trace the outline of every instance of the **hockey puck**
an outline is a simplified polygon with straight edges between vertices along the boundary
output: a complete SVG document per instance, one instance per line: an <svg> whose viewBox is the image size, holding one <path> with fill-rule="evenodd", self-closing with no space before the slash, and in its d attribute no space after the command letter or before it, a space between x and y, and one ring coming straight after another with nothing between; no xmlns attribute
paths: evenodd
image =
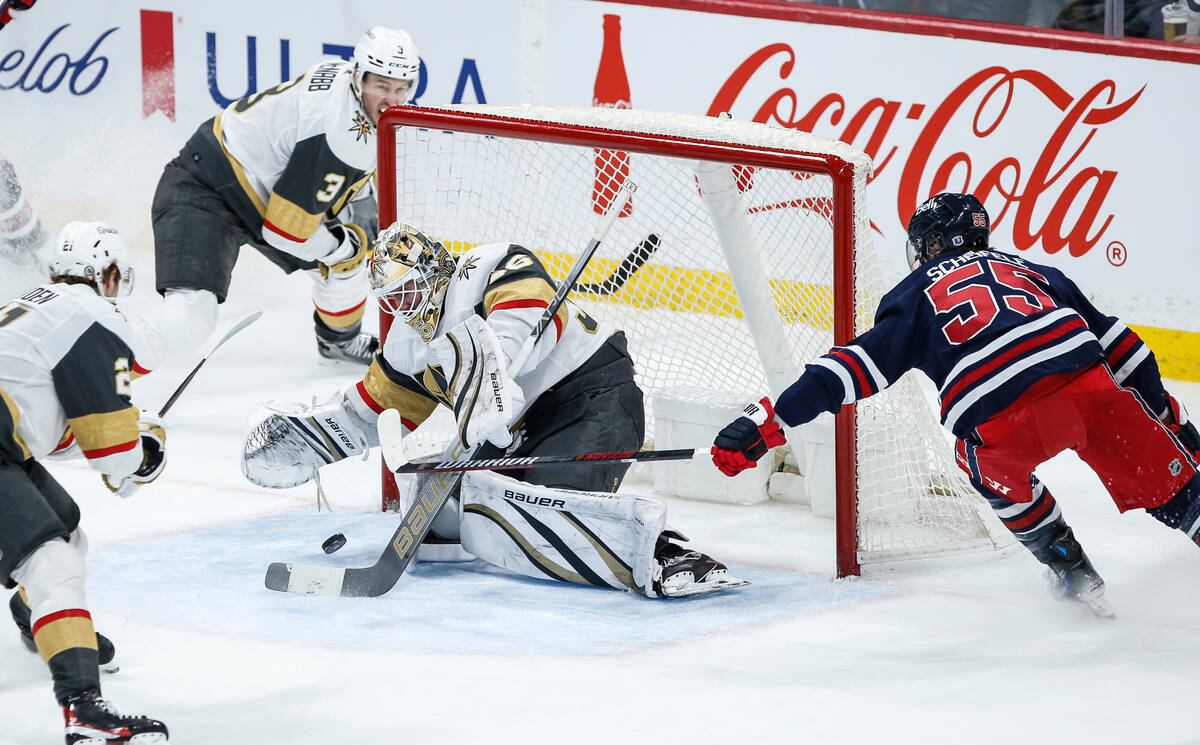
<svg viewBox="0 0 1200 745"><path fill-rule="evenodd" d="M322 544L323 551L327 554L331 554L337 551L345 545L347 540L343 533L336 533L325 540Z"/></svg>

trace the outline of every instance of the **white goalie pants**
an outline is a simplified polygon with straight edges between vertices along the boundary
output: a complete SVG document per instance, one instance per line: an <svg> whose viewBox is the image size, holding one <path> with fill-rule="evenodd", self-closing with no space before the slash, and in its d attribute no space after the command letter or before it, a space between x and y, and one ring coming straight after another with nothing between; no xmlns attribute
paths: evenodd
<svg viewBox="0 0 1200 745"><path fill-rule="evenodd" d="M564 490L519 481L492 472L478 471L464 474L460 494L460 525L462 545L467 551L492 564L526 576L652 594L653 583L660 570L654 556L656 541L666 526L666 506L657 501L630 495Z"/></svg>

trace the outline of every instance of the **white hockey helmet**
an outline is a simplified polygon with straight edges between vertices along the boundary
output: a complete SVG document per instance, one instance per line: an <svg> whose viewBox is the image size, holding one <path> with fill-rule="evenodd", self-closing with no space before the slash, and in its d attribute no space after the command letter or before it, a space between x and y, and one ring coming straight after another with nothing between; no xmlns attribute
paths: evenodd
<svg viewBox="0 0 1200 745"><path fill-rule="evenodd" d="M113 296L106 295L104 284L104 274L109 267L116 266L118 278L116 297L128 296L133 290L134 272L130 262L128 247L116 229L107 223L72 221L62 229L49 262L49 271L52 278L73 277L87 280L94 285L101 296L111 300Z"/></svg>
<svg viewBox="0 0 1200 745"><path fill-rule="evenodd" d="M374 244L372 254L368 261L368 274L372 291L384 311L405 321L427 342L433 338L441 313L447 289L456 267L454 258L441 242L433 240L411 225L397 221L380 233Z"/></svg>
<svg viewBox="0 0 1200 745"><path fill-rule="evenodd" d="M363 76L368 72L394 79L410 81L408 94L410 98L416 90L420 63L418 50L410 35L404 30L376 26L368 30L355 46L352 59L353 63L353 86L355 93L361 97Z"/></svg>

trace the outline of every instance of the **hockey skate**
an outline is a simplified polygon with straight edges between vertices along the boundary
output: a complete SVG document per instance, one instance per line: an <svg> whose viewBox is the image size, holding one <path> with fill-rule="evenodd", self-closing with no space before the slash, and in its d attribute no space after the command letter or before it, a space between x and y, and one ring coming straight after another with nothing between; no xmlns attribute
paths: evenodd
<svg viewBox="0 0 1200 745"><path fill-rule="evenodd" d="M65 723L65 742L69 745L148 745L168 742L168 729L162 722L142 716L128 716L117 713L110 703L102 698L98 690L90 690L69 699L63 707Z"/></svg>
<svg viewBox="0 0 1200 745"><path fill-rule="evenodd" d="M1050 586L1051 593L1056 599L1081 603L1098 616L1106 618L1115 618L1115 613L1109 601L1104 597L1105 583L1093 567L1081 546L1074 538L1072 529L1068 528L1051 542L1050 549L1055 558L1047 563L1046 578Z"/></svg>
<svg viewBox="0 0 1200 745"><path fill-rule="evenodd" d="M672 543L664 536L659 537L654 556L661 568L661 576L653 582L653 590L661 597L673 598L707 593L744 586L750 582L731 576L726 566L707 555Z"/></svg>
<svg viewBox="0 0 1200 745"><path fill-rule="evenodd" d="M22 641L27 650L34 653L38 652L31 628L31 615L29 607L24 603L19 593L14 593L10 599L10 611L17 627ZM96 633L97 641L99 667L103 672L114 673L119 671L119 666L115 659L115 647L109 639L102 634Z"/></svg>
<svg viewBox="0 0 1200 745"><path fill-rule="evenodd" d="M318 351L321 356L327 359L350 362L369 366L379 350L379 341L375 335L360 331L362 324L356 324L344 330L336 330L327 326L317 318L315 322L315 329Z"/></svg>

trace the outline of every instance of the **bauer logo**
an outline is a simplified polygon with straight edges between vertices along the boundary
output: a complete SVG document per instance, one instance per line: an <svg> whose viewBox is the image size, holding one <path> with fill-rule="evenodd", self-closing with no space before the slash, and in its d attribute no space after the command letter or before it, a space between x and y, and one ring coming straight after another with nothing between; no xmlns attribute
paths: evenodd
<svg viewBox="0 0 1200 745"><path fill-rule="evenodd" d="M565 508L565 501L561 499L557 499L546 497L539 497L518 492L506 489L503 496L510 501L525 503L531 506L544 507L549 507L555 509Z"/></svg>
<svg viewBox="0 0 1200 745"><path fill-rule="evenodd" d="M17 89L30 92L52 93L61 87L76 96L86 95L98 86L108 72L109 60L101 53L106 41L119 27L112 27L92 38L83 37L71 24L62 24L39 42L34 42L27 48L12 49L0 57L0 90Z"/></svg>

